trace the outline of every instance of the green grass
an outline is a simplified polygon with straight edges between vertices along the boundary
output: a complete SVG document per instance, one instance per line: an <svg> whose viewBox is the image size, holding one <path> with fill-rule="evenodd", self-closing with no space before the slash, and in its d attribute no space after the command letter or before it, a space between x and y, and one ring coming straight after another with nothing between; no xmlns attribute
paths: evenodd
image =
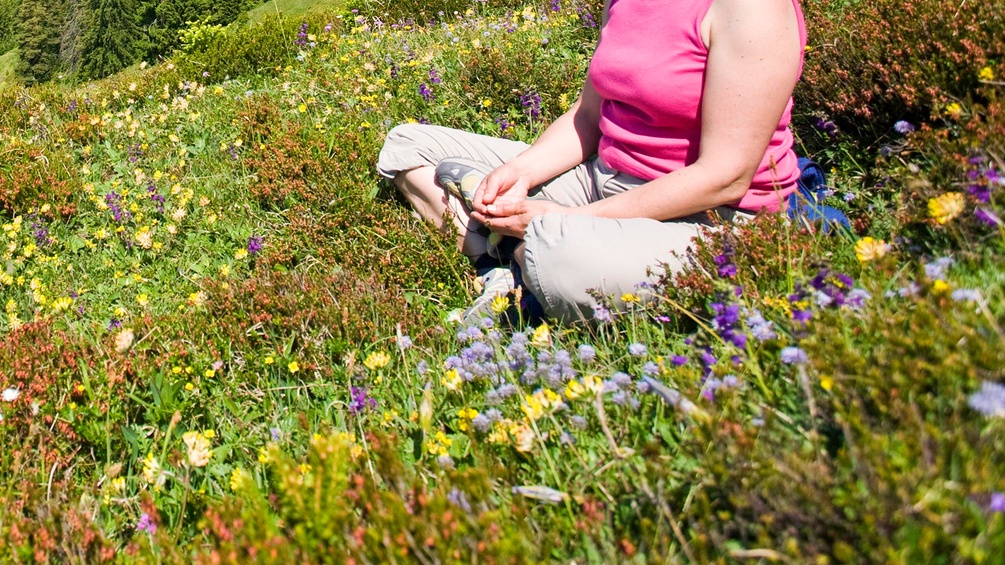
<svg viewBox="0 0 1005 565"><path fill-rule="evenodd" d="M271 0L249 11L248 16L249 24L259 23L267 17L276 16L284 18L295 18L313 14L321 13L327 10L336 10L345 5L344 0Z"/></svg>
<svg viewBox="0 0 1005 565"><path fill-rule="evenodd" d="M0 56L0 88L15 84L16 78L15 71L19 62L19 49L13 49Z"/></svg>

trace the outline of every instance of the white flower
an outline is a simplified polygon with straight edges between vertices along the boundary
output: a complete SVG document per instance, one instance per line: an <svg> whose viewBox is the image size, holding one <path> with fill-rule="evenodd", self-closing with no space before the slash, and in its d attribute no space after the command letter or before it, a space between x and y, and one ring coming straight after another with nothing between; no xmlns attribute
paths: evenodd
<svg viewBox="0 0 1005 565"><path fill-rule="evenodd" d="M134 332L130 329L124 329L115 337L115 348L117 352L122 353L128 350L131 346L135 337Z"/></svg>
<svg viewBox="0 0 1005 565"><path fill-rule="evenodd" d="M2 400L8 402L12 402L16 400L20 395L20 391L16 388L11 387L6 389L2 393Z"/></svg>

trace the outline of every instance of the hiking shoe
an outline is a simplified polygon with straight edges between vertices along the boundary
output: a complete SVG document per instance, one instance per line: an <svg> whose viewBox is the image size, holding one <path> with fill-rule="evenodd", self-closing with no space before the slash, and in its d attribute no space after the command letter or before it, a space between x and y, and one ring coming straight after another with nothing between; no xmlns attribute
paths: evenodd
<svg viewBox="0 0 1005 565"><path fill-rule="evenodd" d="M444 159L438 165L435 171L435 180L449 192L462 200L469 211L473 210L473 198L476 190L482 179L492 171L491 167L478 162L458 157ZM501 256L499 248L504 239L503 235L490 231L487 236L487 248L486 252L490 257L501 260L508 260L509 256Z"/></svg>
<svg viewBox="0 0 1005 565"><path fill-rule="evenodd" d="M512 272L508 266L501 266L490 269L480 277L480 283L482 287L482 292L474 301L472 305L464 312L462 319L466 325L480 325L483 318L490 317L493 313L493 302L500 297L507 297L515 288L515 280Z"/></svg>
<svg viewBox="0 0 1005 565"><path fill-rule="evenodd" d="M492 168L482 163L462 158L447 158L439 163L435 171L435 180L449 192L463 201L469 210L473 210L473 198L480 181L491 172Z"/></svg>

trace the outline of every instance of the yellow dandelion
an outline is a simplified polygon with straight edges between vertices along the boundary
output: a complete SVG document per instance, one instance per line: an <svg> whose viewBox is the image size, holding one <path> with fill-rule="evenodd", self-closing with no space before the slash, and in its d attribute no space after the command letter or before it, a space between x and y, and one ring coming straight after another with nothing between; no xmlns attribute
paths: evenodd
<svg viewBox="0 0 1005 565"><path fill-rule="evenodd" d="M272 365L275 361L273 356L266 356L263 362L267 365Z"/></svg>
<svg viewBox="0 0 1005 565"><path fill-rule="evenodd" d="M944 280L939 279L933 282L932 288L932 292L941 295L949 293L951 289L951 285Z"/></svg>
<svg viewBox="0 0 1005 565"><path fill-rule="evenodd" d="M292 361L288 363L287 367L289 371L289 372L294 374L300 371L300 367L297 361Z"/></svg>
<svg viewBox="0 0 1005 565"><path fill-rule="evenodd" d="M928 201L928 212L930 217L940 224L944 224L957 217L963 212L965 205L965 200L963 194L958 192L949 192L933 198Z"/></svg>

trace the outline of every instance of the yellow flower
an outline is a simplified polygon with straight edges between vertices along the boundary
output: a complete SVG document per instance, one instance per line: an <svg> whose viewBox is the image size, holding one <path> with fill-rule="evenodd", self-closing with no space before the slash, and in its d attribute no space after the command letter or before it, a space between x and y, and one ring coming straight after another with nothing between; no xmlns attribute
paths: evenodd
<svg viewBox="0 0 1005 565"><path fill-rule="evenodd" d="M211 369L208 369L204 371L204 376L207 378L211 378L215 376L215 370Z"/></svg>
<svg viewBox="0 0 1005 565"><path fill-rule="evenodd" d="M534 432L530 427L523 423L513 425L510 429L509 432L513 439L515 448L521 452L528 452L533 449L534 437Z"/></svg>
<svg viewBox="0 0 1005 565"><path fill-rule="evenodd" d="M386 367L391 360L389 354L383 351L378 351L376 352L371 352L364 361L363 365L372 371Z"/></svg>
<svg viewBox="0 0 1005 565"><path fill-rule="evenodd" d="M868 236L859 239L855 246L855 253L859 261L863 263L875 260L884 256L889 249L889 245L883 240L878 240Z"/></svg>
<svg viewBox="0 0 1005 565"><path fill-rule="evenodd" d="M291 361L287 366L290 373L297 373L300 369L300 367L297 361Z"/></svg>
<svg viewBox="0 0 1005 565"><path fill-rule="evenodd" d="M978 78L983 81L989 81L994 80L994 73L991 67L987 66L982 68L979 73Z"/></svg>
<svg viewBox="0 0 1005 565"><path fill-rule="evenodd" d="M930 217L940 224L944 224L953 219L963 212L965 204L964 196L958 192L949 192L933 198L928 201L928 212Z"/></svg>
<svg viewBox="0 0 1005 565"><path fill-rule="evenodd" d="M441 380L441 384L451 391L457 391L461 385L462 381L457 370L451 369L445 372L444 376Z"/></svg>
<svg viewBox="0 0 1005 565"><path fill-rule="evenodd" d="M148 305L149 301L148 295L144 293L143 293L137 296L137 302L141 307L145 307Z"/></svg>
<svg viewBox="0 0 1005 565"><path fill-rule="evenodd" d="M258 459L259 463L265 464L271 462L271 457L267 448L265 447L260 447L258 453Z"/></svg>
<svg viewBox="0 0 1005 565"><path fill-rule="evenodd" d="M500 315L508 309L510 305L510 301L508 296L502 295L498 295L491 301L491 309L495 314Z"/></svg>
<svg viewBox="0 0 1005 565"><path fill-rule="evenodd" d="M832 388L834 383L833 377L828 376L824 375L826 376L821 376L820 383L821 388L829 392Z"/></svg>
<svg viewBox="0 0 1005 565"><path fill-rule="evenodd" d="M232 471L229 483L232 491L236 492L247 489L254 483L250 473L241 468L237 468Z"/></svg>
<svg viewBox="0 0 1005 565"><path fill-rule="evenodd" d="M577 381L573 380L568 383L566 387L565 392L566 397L570 400L574 400L578 398L583 395L586 391L585 387Z"/></svg>
<svg viewBox="0 0 1005 565"><path fill-rule="evenodd" d="M945 114L952 118L956 118L960 116L962 112L962 108L960 104L954 102L947 105L944 110Z"/></svg>
<svg viewBox="0 0 1005 565"><path fill-rule="evenodd" d="M165 484L167 477L166 473L151 452L143 459L143 477L146 482L154 487L154 490L160 490Z"/></svg>
<svg viewBox="0 0 1005 565"><path fill-rule="evenodd" d="M951 286L945 281L941 279L937 279L933 284L932 289L933 293L938 294L946 294L951 290Z"/></svg>
<svg viewBox="0 0 1005 565"><path fill-rule="evenodd" d="M235 252L235 259L238 260L242 260L246 258L248 254L248 253L247 249L243 248L241 248Z"/></svg>
<svg viewBox="0 0 1005 565"><path fill-rule="evenodd" d="M190 431L183 434L182 438L187 448L187 455L188 463L194 467L203 467L207 465L212 455L209 439L202 433L194 431Z"/></svg>
<svg viewBox="0 0 1005 565"><path fill-rule="evenodd" d="M547 347L550 343L550 329L547 323L543 323L533 330L531 342L535 347Z"/></svg>
<svg viewBox="0 0 1005 565"><path fill-rule="evenodd" d="M266 356L264 360L264 362L266 365L270 365L274 363L274 357L272 356Z"/></svg>
<svg viewBox="0 0 1005 565"><path fill-rule="evenodd" d="M305 474L311 471L312 469L311 465L310 465L306 463L301 463L298 467L298 469L301 474Z"/></svg>
<svg viewBox="0 0 1005 565"><path fill-rule="evenodd" d="M59 312L67 310L72 304L72 299L68 297L63 297L54 301L52 305L53 312Z"/></svg>
<svg viewBox="0 0 1005 565"><path fill-rule="evenodd" d="M535 421L541 418L544 414L544 407L539 398L535 395L525 395L523 403L521 405L521 409L529 420Z"/></svg>
<svg viewBox="0 0 1005 565"><path fill-rule="evenodd" d="M635 303L640 301L640 298L638 296L631 293L624 293L621 297L622 301L627 304Z"/></svg>
<svg viewBox="0 0 1005 565"><path fill-rule="evenodd" d="M204 306L208 300L207 294L203 291L198 291L189 295L188 300L189 304L199 307Z"/></svg>

